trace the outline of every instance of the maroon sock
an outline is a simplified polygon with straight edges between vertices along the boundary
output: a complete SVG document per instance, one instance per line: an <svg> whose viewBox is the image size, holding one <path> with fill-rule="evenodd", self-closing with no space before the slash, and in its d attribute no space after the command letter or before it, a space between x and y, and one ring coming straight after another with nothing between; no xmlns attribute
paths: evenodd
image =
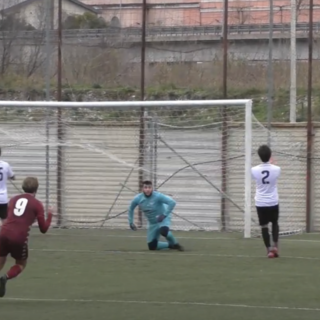
<svg viewBox="0 0 320 320"><path fill-rule="evenodd" d="M12 266L10 270L6 273L8 274L6 275L8 280L11 279L12 279L18 276L22 271L22 270L21 266L17 265L13 265L15 266Z"/></svg>

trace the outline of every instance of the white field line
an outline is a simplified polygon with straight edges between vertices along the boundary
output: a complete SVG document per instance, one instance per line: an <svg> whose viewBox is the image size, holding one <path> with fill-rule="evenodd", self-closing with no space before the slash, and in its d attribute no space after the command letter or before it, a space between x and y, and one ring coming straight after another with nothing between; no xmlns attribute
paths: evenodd
<svg viewBox="0 0 320 320"><path fill-rule="evenodd" d="M68 233L70 234L64 233L48 233L47 236L55 236L59 237L60 236L81 237L99 237L120 238L146 238L146 234L145 236L135 235L129 235L123 234L125 235L105 234L83 234L85 235L76 234ZM247 239L241 238L219 237L189 237L181 236L177 235L177 238L181 239L192 240L234 240L232 241L239 240L245 240L250 241L257 240L261 241L261 239L259 238L255 238ZM282 242L305 242L316 243L320 243L320 238L319 240L297 239L283 239L285 238L279 240Z"/></svg>
<svg viewBox="0 0 320 320"><path fill-rule="evenodd" d="M140 235L129 235L123 234L125 235L105 234L94 234L96 235L88 234L89 235L69 234L49 233L46 235L51 236L61 236L80 237L87 237L85 236L91 237L95 237L124 238L142 238L146 239L146 232L144 236ZM237 240L237 238L219 237L188 237L182 236L177 235L176 237L180 239L195 240Z"/></svg>
<svg viewBox="0 0 320 320"><path fill-rule="evenodd" d="M178 252L175 254L163 251L159 252L149 251L132 251L110 250L103 251L85 250L79 250L57 249L29 249L29 251L47 252L68 253L73 253L96 254L112 254L135 255L159 255L160 257L167 256L173 257L186 256L208 257L229 258L245 258L249 259L256 258L266 259L266 257L262 255L236 255L220 254L198 253L194 253ZM281 256L282 259L308 260L320 261L320 257L310 257L288 256Z"/></svg>
<svg viewBox="0 0 320 320"><path fill-rule="evenodd" d="M34 302L71 303L98 303L121 304L134 304L157 305L164 305L187 306L214 307L235 308L261 309L283 310L296 311L307 311L320 312L320 308L302 307L275 306L248 305L244 304L232 304L216 303L214 302L210 303L202 302L182 302L176 301L172 302L164 301L151 301L119 300L107 300L99 299L95 300L91 299L57 299L27 298L3 298L2 301L25 302Z"/></svg>

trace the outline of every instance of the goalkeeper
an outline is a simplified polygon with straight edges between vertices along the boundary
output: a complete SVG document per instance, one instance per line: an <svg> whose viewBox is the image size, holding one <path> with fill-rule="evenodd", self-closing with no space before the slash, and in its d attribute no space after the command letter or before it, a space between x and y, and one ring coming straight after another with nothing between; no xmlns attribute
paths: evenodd
<svg viewBox="0 0 320 320"><path fill-rule="evenodd" d="M159 192L153 191L152 181L143 181L143 192L139 194L133 199L129 208L128 216L130 228L134 231L138 230L133 221L135 208L138 206L144 214L148 220L147 241L149 250L176 249L174 250L183 251L183 247L177 242L170 230L172 211L177 203L171 198ZM167 242L159 242L160 235L166 238Z"/></svg>

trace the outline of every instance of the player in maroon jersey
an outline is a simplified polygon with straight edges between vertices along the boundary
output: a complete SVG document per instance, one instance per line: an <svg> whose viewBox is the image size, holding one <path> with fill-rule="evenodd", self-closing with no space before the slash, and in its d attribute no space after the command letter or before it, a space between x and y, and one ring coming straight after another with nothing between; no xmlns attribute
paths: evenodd
<svg viewBox="0 0 320 320"><path fill-rule="evenodd" d="M37 220L41 232L46 233L50 226L52 218L52 213L49 211L47 219L45 219L44 208L41 202L35 198L36 193L39 185L37 178L31 177L27 177L23 182L22 188L25 193L14 197L9 201L8 212L8 216L3 225L0 232L0 270L5 266L6 259L9 254L15 259L15 264L5 275L0 278L0 298L5 295L7 281L16 277L23 271L27 264L28 252L28 239L30 227Z"/></svg>

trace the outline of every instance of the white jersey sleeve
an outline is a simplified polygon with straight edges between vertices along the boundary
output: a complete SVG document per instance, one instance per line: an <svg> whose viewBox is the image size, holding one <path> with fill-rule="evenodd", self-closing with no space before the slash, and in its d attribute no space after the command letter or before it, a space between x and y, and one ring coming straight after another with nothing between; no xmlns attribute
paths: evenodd
<svg viewBox="0 0 320 320"><path fill-rule="evenodd" d="M259 165L252 168L251 171L252 177L256 182L256 187L255 202L256 206L261 207L267 207L274 206L279 204L279 199L277 186L277 182L279 177L281 173L281 167L268 163L264 163Z"/></svg>
<svg viewBox="0 0 320 320"><path fill-rule="evenodd" d="M6 203L8 203L7 186L7 180L13 177L14 175L14 173L11 167L8 163L4 161L0 161L0 202L1 204Z"/></svg>

